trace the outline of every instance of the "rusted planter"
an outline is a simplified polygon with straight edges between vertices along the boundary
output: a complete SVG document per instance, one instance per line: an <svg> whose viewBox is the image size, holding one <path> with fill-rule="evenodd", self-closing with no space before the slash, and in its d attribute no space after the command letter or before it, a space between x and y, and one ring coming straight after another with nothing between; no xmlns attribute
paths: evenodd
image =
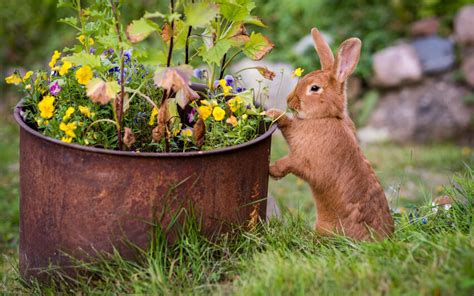
<svg viewBox="0 0 474 296"><path fill-rule="evenodd" d="M201 224L202 233L210 237L219 232L226 231L233 225L246 225L254 212L264 219L268 184L268 171L271 137L275 127L270 128L256 139L241 145L205 152L173 153L139 153L107 150L65 143L44 136L26 124L21 115L21 103L15 108L14 117L20 127L20 271L25 278L37 277L42 269L51 264L62 267L67 267L70 263L65 253L84 260L86 254L93 255L96 251L110 252L115 246L125 258L134 258L135 252L129 242L145 249L150 242L151 222L157 221L164 230L170 225L170 220L180 209L192 207ZM173 240L175 232L171 229L167 234L169 240Z"/></svg>

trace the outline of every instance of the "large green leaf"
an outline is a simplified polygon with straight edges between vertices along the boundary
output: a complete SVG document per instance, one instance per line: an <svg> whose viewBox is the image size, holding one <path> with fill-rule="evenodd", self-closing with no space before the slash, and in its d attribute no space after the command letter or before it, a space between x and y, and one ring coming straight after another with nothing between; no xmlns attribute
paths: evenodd
<svg viewBox="0 0 474 296"><path fill-rule="evenodd" d="M246 43L243 52L246 56L253 60L260 60L273 49L274 45L268 38L259 33L252 32L249 42Z"/></svg>
<svg viewBox="0 0 474 296"><path fill-rule="evenodd" d="M139 19L141 20L135 20L130 24L128 26L126 30L126 33L127 37L132 43L136 43L141 41L148 37L151 33L157 30L157 28L153 23L153 22L144 18Z"/></svg>
<svg viewBox="0 0 474 296"><path fill-rule="evenodd" d="M92 54L87 53L83 51L82 52L71 54L73 55L65 57L64 56L63 61L67 61L77 66L83 66L88 65L93 68L97 68L101 66L101 64L100 57Z"/></svg>
<svg viewBox="0 0 474 296"><path fill-rule="evenodd" d="M250 17L250 12L247 8L247 7L237 4L229 3L221 3L220 6L220 10L222 15L228 20L236 22L245 20Z"/></svg>
<svg viewBox="0 0 474 296"><path fill-rule="evenodd" d="M219 65L223 57L231 47L233 43L229 40L223 39L222 40L218 40L214 46L208 49L204 45L200 47L199 54L204 60L206 63Z"/></svg>
<svg viewBox="0 0 474 296"><path fill-rule="evenodd" d="M184 12L186 19L186 23L188 26L199 27L204 27L214 18L215 18L219 11L219 8L215 4L205 1L201 2L191 3L184 8Z"/></svg>

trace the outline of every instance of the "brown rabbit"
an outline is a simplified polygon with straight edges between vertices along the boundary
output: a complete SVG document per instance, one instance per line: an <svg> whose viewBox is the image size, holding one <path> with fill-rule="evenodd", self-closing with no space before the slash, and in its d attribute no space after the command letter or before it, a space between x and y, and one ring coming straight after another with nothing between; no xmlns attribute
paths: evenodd
<svg viewBox="0 0 474 296"><path fill-rule="evenodd" d="M340 45L335 59L330 48L317 29L313 28L311 32L316 50L321 60L322 69L309 73L302 78L287 99L288 106L296 112L294 118L290 118L281 111L273 109L266 113L275 120L289 146L289 155L278 160L270 167L270 175L277 180L291 172L309 183L317 205L317 216L316 231L323 234L339 233L357 239L367 240L373 238L381 239L393 233L394 226L384 192L372 168L359 147L355 132L355 127L346 110L345 82L355 69L359 59L362 42L356 38L350 38Z"/></svg>

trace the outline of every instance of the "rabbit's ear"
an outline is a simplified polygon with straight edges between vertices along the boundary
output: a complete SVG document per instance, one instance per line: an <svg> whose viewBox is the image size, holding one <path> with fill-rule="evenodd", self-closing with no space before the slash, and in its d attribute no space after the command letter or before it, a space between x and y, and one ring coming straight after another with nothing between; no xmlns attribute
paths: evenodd
<svg viewBox="0 0 474 296"><path fill-rule="evenodd" d="M333 70L333 75L335 79L339 82L343 82L352 74L356 67L359 61L362 43L360 39L356 38L350 38L342 43L339 48L336 58L335 64Z"/></svg>
<svg viewBox="0 0 474 296"><path fill-rule="evenodd" d="M331 69L334 63L334 56L328 44L324 39L324 38L320 32L315 28L314 27L311 31L312 36L314 45L317 52L320 58L321 66L323 70L327 70Z"/></svg>

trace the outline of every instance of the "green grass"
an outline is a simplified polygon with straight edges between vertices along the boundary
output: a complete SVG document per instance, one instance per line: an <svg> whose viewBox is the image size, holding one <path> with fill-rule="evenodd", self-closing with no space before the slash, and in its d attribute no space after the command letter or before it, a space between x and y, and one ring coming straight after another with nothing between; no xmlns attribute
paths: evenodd
<svg viewBox="0 0 474 296"><path fill-rule="evenodd" d="M60 281L27 285L20 280L17 272L18 224L18 142L17 129L8 117L0 115L0 254L0 292L31 294L81 293L88 294L124 294L128 293L165 294L308 295L314 294L333 295L413 294L472 295L474 291L474 230L473 226L474 178L472 152L452 144L425 146L398 146L390 144L364 147L364 150L376 169L393 207L417 205L416 215L396 214L397 231L393 237L382 242L355 242L342 237L326 238L318 236L312 231L315 215L313 201L306 185L291 175L278 182L271 181L270 190L283 208L283 219L261 224L256 231L237 230L233 235L224 236L217 242L210 242L200 236L194 227L187 227L174 245L158 243L155 248L145 251L139 263L128 262L116 254L86 265L80 262L92 275L82 277L75 281ZM449 194L461 202L448 211L432 212L429 199L439 194ZM287 153L282 138L275 137L272 158L276 159Z"/></svg>

